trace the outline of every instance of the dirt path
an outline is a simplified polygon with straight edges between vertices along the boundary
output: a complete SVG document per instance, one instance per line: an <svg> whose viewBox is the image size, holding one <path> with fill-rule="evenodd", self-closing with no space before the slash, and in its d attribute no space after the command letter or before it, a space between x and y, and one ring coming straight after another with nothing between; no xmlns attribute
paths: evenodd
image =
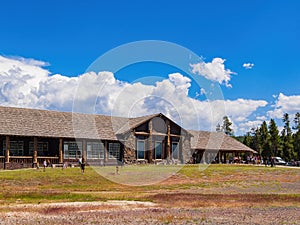
<svg viewBox="0 0 300 225"><path fill-rule="evenodd" d="M61 224L154 224L240 224L300 224L300 212L299 207L283 207L279 206L275 207L200 207L196 208L178 207L162 207L158 204L149 202L125 201L109 201L105 202L84 202L62 203L36 204L13 205L4 207L1 207L0 218L0 224L6 225L15 224L33 225L38 224L50 225Z"/></svg>

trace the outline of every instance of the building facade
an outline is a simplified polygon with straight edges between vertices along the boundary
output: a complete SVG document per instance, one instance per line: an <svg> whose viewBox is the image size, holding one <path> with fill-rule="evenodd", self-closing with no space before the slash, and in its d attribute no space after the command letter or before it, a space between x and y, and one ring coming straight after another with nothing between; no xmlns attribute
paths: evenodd
<svg viewBox="0 0 300 225"><path fill-rule="evenodd" d="M76 164L79 158L84 157L89 165L113 165L123 163L127 164L138 163L182 163L186 161L189 156L182 153L189 149L192 135L187 131L162 114L157 114L135 118L126 118L106 116L53 111L7 107L0 107L0 167L6 169L34 167L41 165L44 160L48 161L52 164Z"/></svg>
<svg viewBox="0 0 300 225"><path fill-rule="evenodd" d="M73 165L77 163L79 158L84 157L89 165L145 164L147 163L154 164L162 163L165 164L200 162L204 162L200 160L193 160L195 153L212 151L247 152L254 153L254 151L230 137L225 137L226 142L221 142L213 138L209 141L207 134L200 131L190 131L186 130L162 114L161 113L135 118L125 118L100 115L75 113L10 107L4 107L0 106L0 168L7 169L36 167L43 164L44 159L53 165L61 165L65 163L69 165ZM216 143L220 142L221 144L211 148L210 142ZM210 162L206 155L206 162Z"/></svg>

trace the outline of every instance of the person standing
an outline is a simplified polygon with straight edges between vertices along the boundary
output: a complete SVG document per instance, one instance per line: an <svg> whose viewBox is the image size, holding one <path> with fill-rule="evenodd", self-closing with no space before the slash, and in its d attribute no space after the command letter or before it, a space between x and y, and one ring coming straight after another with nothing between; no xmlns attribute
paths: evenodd
<svg viewBox="0 0 300 225"><path fill-rule="evenodd" d="M47 163L46 158L43 162L43 169L44 167L43 171L45 172L47 165Z"/></svg>
<svg viewBox="0 0 300 225"><path fill-rule="evenodd" d="M85 167L85 158L83 157L82 156L80 164L81 170L81 171L84 175Z"/></svg>

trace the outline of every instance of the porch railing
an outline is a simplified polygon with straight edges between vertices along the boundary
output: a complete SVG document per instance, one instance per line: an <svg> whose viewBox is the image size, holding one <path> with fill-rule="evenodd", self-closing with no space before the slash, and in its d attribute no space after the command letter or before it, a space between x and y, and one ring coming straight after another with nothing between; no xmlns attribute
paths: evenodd
<svg viewBox="0 0 300 225"><path fill-rule="evenodd" d="M31 168L34 166L38 166L34 164L32 156L10 156L9 160L9 164L6 165L5 162L5 158L4 156L0 156L0 166L3 170L4 167L6 167L6 169L12 169L27 168ZM46 160L48 164L52 165L53 164L59 164L59 157L54 157L38 156L37 158L37 162L39 166L42 166L44 161L45 160Z"/></svg>

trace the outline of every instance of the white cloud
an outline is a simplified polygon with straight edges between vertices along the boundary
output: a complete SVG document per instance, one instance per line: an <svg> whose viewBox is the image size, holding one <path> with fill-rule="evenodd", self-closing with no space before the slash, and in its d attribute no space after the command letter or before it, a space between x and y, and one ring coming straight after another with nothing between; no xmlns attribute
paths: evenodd
<svg viewBox="0 0 300 225"><path fill-rule="evenodd" d="M31 59L17 58L9 58L0 56L0 77L1 81L0 90L0 102L3 104L8 104L18 106L36 107L37 95L38 90L39 92L39 87L40 82L47 80L50 72L41 67L47 64L45 63Z"/></svg>
<svg viewBox="0 0 300 225"><path fill-rule="evenodd" d="M0 56L0 105L6 105L22 107L53 109L65 111L69 111L73 110L83 112L130 117L141 116L161 112L175 121L187 129L215 130L217 123L221 122L224 115L229 116L234 124L234 129L239 129L240 125L248 121L249 116L260 107L263 107L268 103L262 100L245 100L247 99L202 101L189 97L188 92L191 85L191 80L179 73L170 74L168 78L158 82L154 85L147 85L140 83L135 83L131 84L116 79L113 73L104 71L99 73L91 72L83 74L77 77L69 77L57 74L53 75L47 70L42 67L47 64L39 61L13 58L7 58ZM219 69L213 69L218 75L214 78L229 83L231 71L225 70L222 59L214 59L208 68L213 67L216 63ZM216 78L222 73L223 78ZM234 131L238 134L238 130Z"/></svg>
<svg viewBox="0 0 300 225"><path fill-rule="evenodd" d="M267 117L265 116L257 116L256 119L262 121L266 121L267 119Z"/></svg>
<svg viewBox="0 0 300 225"><path fill-rule="evenodd" d="M280 93L277 97L277 98L276 102L274 106L274 110L270 111L268 111L268 115L272 118L282 118L284 114L284 113L293 114L294 114L300 111L300 95L297 95L287 96L282 93Z"/></svg>
<svg viewBox="0 0 300 225"><path fill-rule="evenodd" d="M254 64L252 63L244 63L243 66L245 69L252 69L254 66Z"/></svg>
<svg viewBox="0 0 300 225"><path fill-rule="evenodd" d="M207 79L218 82L220 84L224 84L228 87L232 87L229 83L229 82L231 78L231 74L236 74L229 69L225 69L225 65L224 64L225 60L221 58L215 58L211 61L213 62L207 62L209 63L202 62L195 64L191 64L192 69L192 73L197 74L203 76Z"/></svg>
<svg viewBox="0 0 300 225"><path fill-rule="evenodd" d="M256 129L256 128L260 127L263 122L263 120L252 120L250 121L246 121L239 124L239 131L243 134L245 134L251 130L252 128Z"/></svg>

